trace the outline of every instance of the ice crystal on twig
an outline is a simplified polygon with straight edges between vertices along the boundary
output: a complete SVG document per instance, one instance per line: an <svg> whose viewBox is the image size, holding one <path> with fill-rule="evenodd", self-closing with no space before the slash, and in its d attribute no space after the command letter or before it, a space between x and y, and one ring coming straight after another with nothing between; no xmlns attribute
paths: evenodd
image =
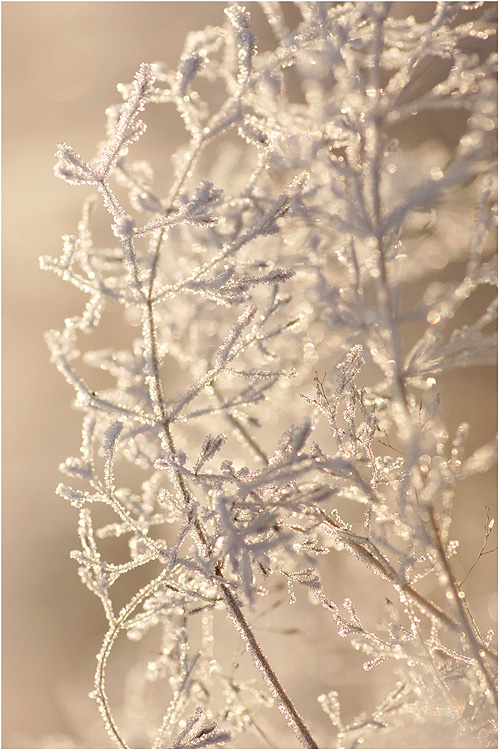
<svg viewBox="0 0 499 750"><path fill-rule="evenodd" d="M261 6L274 42L260 51L251 8L229 4L223 25L189 35L176 70L143 62L131 84L119 86L124 102L109 109L105 142L88 162L65 143L58 146L55 174L71 185L95 187L110 218L114 246L102 248L92 229L96 196L86 200L76 235L64 237L61 259L43 258L41 264L78 288L88 299L82 315L67 318L63 329L46 334L53 362L76 392L76 407L84 412L81 454L60 465L72 484L60 484L56 492L78 509L80 549L73 552L82 581L101 601L109 627L97 659L93 696L113 742L155 747L219 747L248 731L274 745L252 708L275 703L303 746L316 748L315 729L300 715L254 633L259 601L286 581L291 604L304 593L321 607L330 629L326 648L336 649L335 633L363 653L366 673L383 663L395 676L387 697L348 723L342 714L337 673L328 674L331 685L318 699L337 731L338 748L383 741L377 734L403 732L405 726L426 720L447 742L452 721L453 738L489 747L495 726L496 654L467 603L464 578L459 585L453 570L459 542L452 537L452 503L458 483L494 464L496 445L489 441L468 453L465 424L449 437L439 396L444 372L494 363L497 267L490 238L494 227L494 56L487 41L495 32L490 3L437 3L424 23L383 3L297 3L294 28L283 5L265 1ZM185 126L188 142L173 156L174 178L167 194L159 194L150 165L133 157L135 142L145 133L148 107L152 103L177 109ZM159 631L160 653L133 671L133 692L121 726L107 691L107 665L119 635L136 642ZM225 648L214 640L215 626L225 613L263 679L268 694L224 669ZM102 324L106 307L123 308L135 340L127 347L121 343L81 354L77 347ZM421 131L418 147L409 147L405 127L418 113L447 118L462 113L454 148L438 145ZM357 560L351 596L336 604L327 561L342 555ZM383 616L360 613L360 577L390 588ZM114 592L139 569L151 577L117 609ZM79 362L103 370L112 384L96 391ZM126 559L107 563L103 549L120 538L126 540ZM149 690L162 681L161 711L151 720ZM476 316L465 316L470 298L485 300ZM223 101L212 106L210 86ZM493 530L489 516L484 545ZM470 573L485 554L483 546Z"/></svg>

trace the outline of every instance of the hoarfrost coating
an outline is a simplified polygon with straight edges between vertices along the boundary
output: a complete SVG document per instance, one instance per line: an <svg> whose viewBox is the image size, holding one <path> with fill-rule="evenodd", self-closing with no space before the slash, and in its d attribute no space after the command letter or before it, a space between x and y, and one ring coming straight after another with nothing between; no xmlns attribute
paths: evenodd
<svg viewBox="0 0 499 750"><path fill-rule="evenodd" d="M466 447L467 425L449 434L440 400L446 373L471 366L494 365L497 267L491 236L494 226L496 57L487 40L495 34L493 3L436 3L429 21L418 22L389 3L296 3L262 2L275 46L260 52L251 17L257 6L228 5L224 25L189 34L176 71L160 63L143 63L131 84L118 86L124 101L107 109L107 136L92 160L61 144L54 173L71 185L91 187L75 236L65 236L61 259L42 258L42 265L76 286L89 299L82 313L46 335L53 362L74 389L83 420L81 453L59 467L71 480L56 490L79 510L80 550L73 552L83 582L102 602L108 626L97 661L93 694L112 740L120 747L250 747L256 738L273 748L288 742L285 723L304 747L408 746L414 725L419 746L494 747L497 699L495 637L483 615L475 618L454 572L453 502L459 482L494 465L495 441L487 441L470 454ZM342 718L340 676L332 669L326 692L315 697L331 722L325 725L309 709L307 675L286 685L256 636L254 623L284 581L292 603L302 589L328 613L318 648L338 652L335 663L359 679L337 635L365 654L364 670L390 663L387 693L353 720ZM153 105L177 108L187 132L187 142L173 155L174 177L169 191L155 184L153 166L133 156ZM152 630L160 634L156 658L133 665L134 700L119 709L108 696L107 669L117 638L145 639ZM215 637L224 614L257 668L255 683L227 673L225 644ZM120 308L134 338L128 348L116 348L110 329L108 348L80 351L110 309ZM391 594L372 616L359 615L356 591L379 580ZM349 568L351 597L334 602L336 560L351 555L361 563ZM441 121L460 116L457 136L451 145L438 142L427 114ZM94 239L93 224L100 217L99 196L110 227L106 246ZM284 715L281 729L278 718L255 720L254 709L274 702ZM87 367L106 370L114 385L96 391ZM105 561L105 539L121 539L120 561ZM420 117L419 143L411 143L403 124ZM134 589L132 570L147 570L148 582ZM113 587L119 579L129 599L117 606ZM493 526L488 515L484 542L475 564L479 565ZM463 315L474 298L473 317Z"/></svg>

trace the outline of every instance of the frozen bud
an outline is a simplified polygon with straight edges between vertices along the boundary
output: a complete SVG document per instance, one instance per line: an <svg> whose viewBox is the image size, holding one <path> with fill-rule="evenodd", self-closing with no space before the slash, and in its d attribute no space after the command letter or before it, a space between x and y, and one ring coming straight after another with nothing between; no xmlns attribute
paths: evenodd
<svg viewBox="0 0 499 750"><path fill-rule="evenodd" d="M129 239L134 235L136 226L133 218L127 215L121 215L115 222L112 226L113 234L119 239Z"/></svg>

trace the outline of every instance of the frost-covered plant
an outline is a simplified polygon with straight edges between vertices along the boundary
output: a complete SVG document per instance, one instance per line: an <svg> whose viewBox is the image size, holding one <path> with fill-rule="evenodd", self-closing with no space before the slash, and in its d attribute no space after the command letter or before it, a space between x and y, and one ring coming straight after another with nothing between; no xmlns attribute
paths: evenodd
<svg viewBox="0 0 499 750"><path fill-rule="evenodd" d="M64 143L58 147L56 174L70 184L94 187L110 217L114 238L102 248L91 231L98 196L87 197L77 235L65 237L62 257L41 262L89 296L83 313L46 335L52 359L76 392L76 406L84 413L81 453L61 465L71 484L59 484L58 493L78 509L81 549L72 553L85 584L101 600L109 626L98 656L93 693L111 738L121 747L208 747L231 743L249 727L247 705L274 700L302 745L317 748L314 727L298 712L255 637L248 615L279 579L287 581L292 601L300 585L331 614L331 644L337 632L366 654L366 669L392 659L395 682L374 713L343 723L333 674L330 691L318 699L338 731L338 747L384 742L375 736L403 723L425 721L449 726L454 742L493 746L497 695L493 632L482 635L453 572L452 505L456 483L493 465L496 447L487 443L470 455L465 453L466 424L449 436L439 402L442 374L471 365L495 363L495 301L466 325L456 323L456 315L478 289L496 284L497 261L488 238L494 222L495 56L490 50L495 4L437 3L428 22L391 15L391 3L296 3L300 21L290 29L280 3L262 2L276 45L259 53L248 10L236 3L227 7L225 25L190 34L176 71L161 64L142 64L131 85L119 85L124 103L107 110L107 139L89 162ZM358 557L368 576L378 576L391 586L401 614L374 625L361 622L353 599L335 604L322 555ZM173 157L174 176L170 191L162 195L148 162L130 160L145 129L141 113L152 105L165 105L181 115L189 140ZM106 673L113 646L122 633L137 641L154 628L161 632L161 649L155 660L133 669L134 699L120 726L106 690ZM269 693L227 675L219 662L213 622L225 612L265 681ZM120 308L135 337L128 348L116 348L114 322L108 348L79 353L80 337L94 333L105 307ZM450 151L420 131L417 150L404 143L404 123L423 114L461 120L457 141ZM128 602L117 609L112 587L137 568L146 569L150 582L128 593ZM78 361L111 375L114 387L98 389L82 376ZM164 715L155 724L149 687L159 684ZM114 549L128 558L107 562L104 551ZM453 262L460 280L439 272ZM121 536L128 545L112 548L109 540Z"/></svg>

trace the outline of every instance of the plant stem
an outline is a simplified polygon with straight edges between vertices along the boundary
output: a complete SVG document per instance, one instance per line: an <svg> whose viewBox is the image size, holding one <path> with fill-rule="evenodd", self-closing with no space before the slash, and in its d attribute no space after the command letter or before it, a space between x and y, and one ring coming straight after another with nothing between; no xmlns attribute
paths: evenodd
<svg viewBox="0 0 499 750"><path fill-rule="evenodd" d="M237 601L223 577L221 570L218 566L215 571L221 593L230 619L234 624L251 655L256 666L261 673L293 731L305 748L318 748L318 746L269 663L258 642ZM172 454L177 453L164 401L160 376L152 298L153 283L149 283L148 298L145 304L144 331L153 372L153 378L149 385L152 400L158 417L162 419L164 425L163 432L168 448ZM184 500L187 512L193 528L204 550L205 556L209 557L207 535L197 515L191 494L184 478L180 472L172 471L178 489ZM156 254L159 254L159 242Z"/></svg>
<svg viewBox="0 0 499 750"><path fill-rule="evenodd" d="M317 744L310 733L302 718L291 701L272 668L256 639L251 628L247 622L241 609L226 583L221 582L220 586L230 618L234 623L253 659L255 664L262 674L271 692L277 701L280 709L285 715L292 727L294 732L304 747L309 748L318 748Z"/></svg>
<svg viewBox="0 0 499 750"><path fill-rule="evenodd" d="M466 637L468 647L473 657L477 663L487 685L490 697L497 706L498 701L498 696L496 687L494 681L487 668L483 659L485 652L477 643L474 633L466 613L462 599L459 591L440 537L440 532L435 514L433 508L429 506L428 511L433 534L432 540L445 576L447 579L448 590L454 603L458 619L463 633Z"/></svg>

